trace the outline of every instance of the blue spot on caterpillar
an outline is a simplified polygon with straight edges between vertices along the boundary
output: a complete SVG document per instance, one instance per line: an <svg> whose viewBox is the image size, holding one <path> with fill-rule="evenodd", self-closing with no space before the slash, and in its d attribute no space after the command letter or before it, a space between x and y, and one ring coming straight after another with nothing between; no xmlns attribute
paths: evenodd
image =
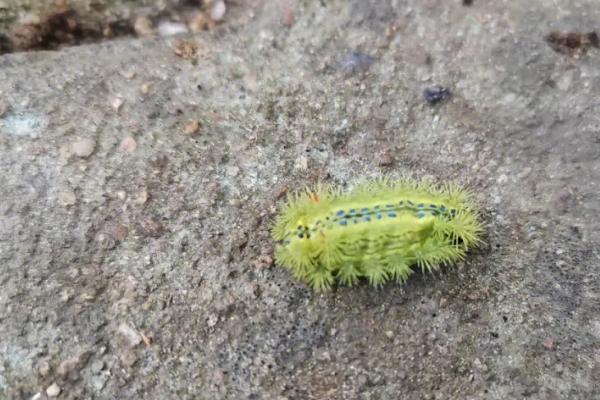
<svg viewBox="0 0 600 400"><path fill-rule="evenodd" d="M282 203L272 233L277 242L276 257L278 264L289 269L295 277L306 282L316 290L327 290L336 282L351 286L364 277L374 286L379 286L391 279L399 283L405 282L413 272L413 265L424 271L438 270L439 266L462 260L469 249L479 244L483 228L480 221L477 208L468 191L454 185L447 185L441 188L425 181L402 180L396 181L384 178L364 183L347 193L333 187L320 186L316 190L288 196L287 201Z"/></svg>

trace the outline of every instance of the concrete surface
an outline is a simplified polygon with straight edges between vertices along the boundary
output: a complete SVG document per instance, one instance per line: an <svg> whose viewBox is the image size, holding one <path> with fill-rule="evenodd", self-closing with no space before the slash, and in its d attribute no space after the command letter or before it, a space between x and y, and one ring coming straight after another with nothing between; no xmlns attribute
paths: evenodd
<svg viewBox="0 0 600 400"><path fill-rule="evenodd" d="M175 55L176 38L124 39L56 51L0 55L0 210L0 398L126 399L592 399L600 393L600 251L598 183L600 179L600 50L594 49L571 56L555 52L543 39L551 30L586 31L597 29L600 11L595 0L473 2L422 0L375 2L302 1L292 7L292 25L283 2L252 2L240 5L239 23L191 37L201 52L196 61ZM268 260L274 247L268 232L278 195L323 179L343 185L381 172L464 182L476 192L485 212L488 245L471 254L464 263L435 276L417 274L405 285L374 290L365 285L316 295ZM432 107L423 100L422 89L439 83L454 93L449 100ZM347 56L356 50L374 58L372 65L349 69ZM199 120L198 133L189 122Z"/></svg>

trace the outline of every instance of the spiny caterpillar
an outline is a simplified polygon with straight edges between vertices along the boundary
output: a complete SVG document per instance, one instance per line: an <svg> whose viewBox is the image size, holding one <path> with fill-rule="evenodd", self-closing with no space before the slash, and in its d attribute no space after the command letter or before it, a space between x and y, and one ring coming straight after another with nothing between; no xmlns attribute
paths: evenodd
<svg viewBox="0 0 600 400"><path fill-rule="evenodd" d="M275 252L277 263L289 269L295 277L304 281L318 291L328 290L335 282L351 286L364 277L376 288L390 279L403 284L413 272L411 266L416 266L423 271L435 271L442 265L449 264L463 259L468 249L480 243L483 229L479 217L477 208L468 191L458 186L450 184L439 187L428 181L416 181L408 179L394 180L383 178L361 184L347 194L338 188L320 185L314 190L290 195L282 205L271 234L279 242Z"/></svg>

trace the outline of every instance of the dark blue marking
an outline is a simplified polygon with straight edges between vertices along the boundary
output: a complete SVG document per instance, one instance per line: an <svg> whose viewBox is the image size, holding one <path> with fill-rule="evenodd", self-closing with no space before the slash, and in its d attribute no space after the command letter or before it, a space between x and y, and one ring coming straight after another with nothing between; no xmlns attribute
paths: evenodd
<svg viewBox="0 0 600 400"><path fill-rule="evenodd" d="M382 219L383 215L382 217L382 214L378 213L376 216L377 219Z"/></svg>
<svg viewBox="0 0 600 400"><path fill-rule="evenodd" d="M363 208L362 207L361 212L366 213L370 212L369 211L369 209L367 208Z"/></svg>
<svg viewBox="0 0 600 400"><path fill-rule="evenodd" d="M349 212L351 215L355 214L356 212L356 210L354 209L350 209Z"/></svg>
<svg viewBox="0 0 600 400"><path fill-rule="evenodd" d="M425 217L426 214L424 213L426 212L420 211L416 213L417 218L421 218Z"/></svg>
<svg viewBox="0 0 600 400"><path fill-rule="evenodd" d="M347 220L341 220L340 219L339 224L343 226L347 225Z"/></svg>
<svg viewBox="0 0 600 400"><path fill-rule="evenodd" d="M371 221L371 217L368 215L367 215L363 217L364 220L368 222Z"/></svg>
<svg viewBox="0 0 600 400"><path fill-rule="evenodd" d="M338 210L340 211L337 211L336 215L339 216L343 216L345 214L343 210Z"/></svg>
<svg viewBox="0 0 600 400"><path fill-rule="evenodd" d="M397 215L395 212L388 212L388 217L395 218Z"/></svg>
<svg viewBox="0 0 600 400"><path fill-rule="evenodd" d="M303 226L302 228L302 225L299 225L297 229L300 230L302 230Z"/></svg>
<svg viewBox="0 0 600 400"><path fill-rule="evenodd" d="M437 216L439 213L438 211L434 210L432 210L431 213L433 216Z"/></svg>
<svg viewBox="0 0 600 400"><path fill-rule="evenodd" d="M434 209L438 207L434 204L430 204L430 208L434 208Z"/></svg>
<svg viewBox="0 0 600 400"><path fill-rule="evenodd" d="M301 233L299 233L298 236L298 238L302 239L303 238L303 234Z"/></svg>
<svg viewBox="0 0 600 400"><path fill-rule="evenodd" d="M424 204L422 203L417 206L419 208L424 208Z"/></svg>

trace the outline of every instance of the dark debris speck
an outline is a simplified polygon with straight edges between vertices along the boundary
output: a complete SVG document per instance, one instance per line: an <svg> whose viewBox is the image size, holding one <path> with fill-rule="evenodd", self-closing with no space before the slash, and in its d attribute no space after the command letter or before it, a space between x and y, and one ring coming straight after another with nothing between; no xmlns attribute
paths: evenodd
<svg viewBox="0 0 600 400"><path fill-rule="evenodd" d="M426 88L423 93L425 99L428 103L433 104L439 103L449 97L451 93L447 88L440 86L431 86L433 87Z"/></svg>

